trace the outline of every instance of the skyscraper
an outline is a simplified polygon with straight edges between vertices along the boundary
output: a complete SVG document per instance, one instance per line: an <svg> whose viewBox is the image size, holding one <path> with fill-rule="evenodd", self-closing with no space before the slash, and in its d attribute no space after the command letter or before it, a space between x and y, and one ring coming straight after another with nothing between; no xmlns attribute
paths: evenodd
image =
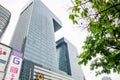
<svg viewBox="0 0 120 80"><path fill-rule="evenodd" d="M73 43L70 43L67 39L63 38L62 38L56 42L57 44L56 49L57 47L57 52L59 56L58 58L59 62L59 69L65 72L69 75L72 76L73 79L78 80L85 80L85 79L81 66L80 66L76 63L78 63L78 61L77 57L78 53L74 45L71 44Z"/></svg>
<svg viewBox="0 0 120 80"><path fill-rule="evenodd" d="M38 64L44 68L49 69L55 71L58 67L57 60L56 56L57 57L56 53L54 33L56 31L60 28L61 28L61 23L49 9L39 0L35 0L33 4L33 7L31 17L29 24L28 28L29 26L28 32L26 36L26 38L25 45L23 45L24 49L23 52L24 50L24 59L31 61L37 64Z"/></svg>
<svg viewBox="0 0 120 80"><path fill-rule="evenodd" d="M34 0L34 2L32 2L21 12L16 28L14 32L14 34L11 40L10 46L14 47L13 48L24 52L24 58L22 67L21 72L20 79L23 80L31 80L35 79L38 72L35 72L36 70L38 71L38 66L41 70L41 68L51 71L55 72L59 72L58 69L58 64L56 51L56 47L54 33L55 32L61 28L61 22L46 6L39 0ZM44 77L45 79L45 75L44 73ZM41 74L43 74L42 71ZM37 65L37 69L36 68ZM57 78L55 79L57 80Z"/></svg>

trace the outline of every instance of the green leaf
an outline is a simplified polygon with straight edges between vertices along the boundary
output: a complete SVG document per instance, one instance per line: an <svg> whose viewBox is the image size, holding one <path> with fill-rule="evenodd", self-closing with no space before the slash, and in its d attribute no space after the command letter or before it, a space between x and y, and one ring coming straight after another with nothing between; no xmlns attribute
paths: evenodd
<svg viewBox="0 0 120 80"><path fill-rule="evenodd" d="M88 13L88 8L85 8L83 12L82 10L81 16L83 17L86 17Z"/></svg>
<svg viewBox="0 0 120 80"><path fill-rule="evenodd" d="M73 24L78 24L77 20L73 20Z"/></svg>
<svg viewBox="0 0 120 80"><path fill-rule="evenodd" d="M79 8L76 6L72 8L72 12L79 13L80 13L80 8Z"/></svg>
<svg viewBox="0 0 120 80"><path fill-rule="evenodd" d="M74 18L74 14L70 14L69 16L69 20L70 18L73 22Z"/></svg>

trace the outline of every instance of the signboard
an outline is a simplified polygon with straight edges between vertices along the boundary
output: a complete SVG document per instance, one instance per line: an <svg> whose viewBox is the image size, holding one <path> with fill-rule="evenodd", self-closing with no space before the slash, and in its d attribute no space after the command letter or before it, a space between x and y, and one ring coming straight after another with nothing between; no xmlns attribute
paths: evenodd
<svg viewBox="0 0 120 80"><path fill-rule="evenodd" d="M43 78L42 74L38 74L38 80L43 80Z"/></svg>
<svg viewBox="0 0 120 80"><path fill-rule="evenodd" d="M0 43L0 72L4 72L9 58L10 57L11 49L11 48L7 46Z"/></svg>
<svg viewBox="0 0 120 80"><path fill-rule="evenodd" d="M5 80L19 80L19 76L22 63L23 53L19 52L20 51L13 50L12 53L8 67L7 72L5 78Z"/></svg>

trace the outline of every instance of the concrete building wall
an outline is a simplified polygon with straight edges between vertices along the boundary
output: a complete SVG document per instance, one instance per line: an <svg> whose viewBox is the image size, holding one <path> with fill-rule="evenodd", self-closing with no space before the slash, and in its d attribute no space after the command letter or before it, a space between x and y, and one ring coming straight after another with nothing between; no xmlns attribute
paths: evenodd
<svg viewBox="0 0 120 80"><path fill-rule="evenodd" d="M66 39L67 45L68 43L68 48L70 61L71 68L72 76L75 80L84 80L84 75L82 69L80 65L78 65L78 59L77 58L78 54L77 50L74 45L73 45L68 41Z"/></svg>

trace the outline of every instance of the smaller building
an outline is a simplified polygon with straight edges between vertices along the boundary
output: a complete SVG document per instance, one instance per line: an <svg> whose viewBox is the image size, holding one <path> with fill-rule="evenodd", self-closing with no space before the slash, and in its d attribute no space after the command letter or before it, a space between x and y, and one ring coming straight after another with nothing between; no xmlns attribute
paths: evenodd
<svg viewBox="0 0 120 80"><path fill-rule="evenodd" d="M62 38L56 42L57 44L56 48L57 48L58 57L59 65L59 70L66 72L68 75L72 76L73 79L78 80L85 80L85 79L82 69L80 65L78 65L78 58L77 60L78 53L76 47L74 45L64 38Z"/></svg>

